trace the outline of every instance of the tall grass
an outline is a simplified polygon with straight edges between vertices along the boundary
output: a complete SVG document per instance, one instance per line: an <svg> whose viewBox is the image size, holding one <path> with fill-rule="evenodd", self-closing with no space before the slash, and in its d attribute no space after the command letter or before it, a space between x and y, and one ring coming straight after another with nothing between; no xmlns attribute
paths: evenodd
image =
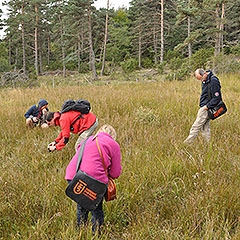
<svg viewBox="0 0 240 240"><path fill-rule="evenodd" d="M92 112L98 116L100 124L109 123L116 128L118 135L117 140L121 147L123 172L117 181L118 193L118 200L104 204L105 218L105 227L100 239L240 239L240 149L239 104L240 88L239 76L232 76L220 76L224 101L228 108L227 115L211 122L212 140L209 146L200 135L192 146L183 146L183 141L187 136L197 114L200 91L200 83L193 79L182 82L159 82L72 86L58 86L54 88L44 85L39 88L1 90L0 95L0 219L0 239L92 239L91 225L79 231L75 229L76 219L76 205L64 193L67 184L64 179L66 167L74 154L74 146L77 136L71 135L69 143L59 152L49 153L46 146L60 133L58 128L28 130L25 126L24 114L30 106L38 102L40 98L48 99L50 111L60 110L63 101L70 98L74 99L85 98L92 103Z"/></svg>

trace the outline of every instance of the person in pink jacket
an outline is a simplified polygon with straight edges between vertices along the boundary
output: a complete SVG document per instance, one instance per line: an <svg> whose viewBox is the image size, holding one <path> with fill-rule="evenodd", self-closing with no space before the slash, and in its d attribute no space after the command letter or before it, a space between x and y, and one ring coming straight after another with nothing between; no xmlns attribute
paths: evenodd
<svg viewBox="0 0 240 240"><path fill-rule="evenodd" d="M105 124L100 128L96 134L106 167L108 171L109 176L115 179L119 177L121 173L121 158L120 147L116 141L116 131L111 125ZM84 148L80 169L85 172L92 177L106 184L108 181L97 146L94 136L91 136L87 141ZM92 219L91 217L92 227L92 231L94 232L103 225L104 221L103 204L103 198L98 206L95 210L91 211ZM78 145L77 151L75 155L72 159L67 167L66 172L65 179L70 183L76 173L76 169L77 165L78 157L82 142ZM77 204L77 226L79 226L83 223L86 224L87 222L89 211L88 211Z"/></svg>

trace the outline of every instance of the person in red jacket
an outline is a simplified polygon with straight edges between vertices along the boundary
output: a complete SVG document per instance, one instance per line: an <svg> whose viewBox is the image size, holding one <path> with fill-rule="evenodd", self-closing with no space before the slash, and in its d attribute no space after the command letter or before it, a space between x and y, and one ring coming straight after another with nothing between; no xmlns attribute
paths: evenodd
<svg viewBox="0 0 240 240"><path fill-rule="evenodd" d="M98 120L96 116L92 113L85 114L80 117L81 113L77 111L69 111L61 114L58 112L48 112L45 117L45 119L49 126L59 126L61 127L61 131L57 138L56 138L54 142L53 142L48 145L48 149L51 151L60 150L68 143L70 136L70 132L75 134L79 134L78 140L77 141L75 145L75 150L77 150L78 145L86 138L91 135L92 135L98 126Z"/></svg>

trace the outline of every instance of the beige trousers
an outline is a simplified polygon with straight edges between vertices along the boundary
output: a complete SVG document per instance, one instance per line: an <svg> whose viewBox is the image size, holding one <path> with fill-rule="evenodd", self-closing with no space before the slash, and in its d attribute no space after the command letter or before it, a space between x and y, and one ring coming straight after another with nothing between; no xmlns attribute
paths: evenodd
<svg viewBox="0 0 240 240"><path fill-rule="evenodd" d="M96 122L88 129L81 133L78 138L75 145L75 149L77 152L77 148L80 143L86 138L92 135L95 130L97 129L98 125L98 120L96 117Z"/></svg>
<svg viewBox="0 0 240 240"><path fill-rule="evenodd" d="M210 119L209 119L207 110L205 110L206 106L206 105L202 107L201 107L198 112L197 117L190 130L189 136L185 139L184 143L192 143L193 141L197 136L199 132L200 131L201 131L204 138L206 139L207 143L209 143L211 135L210 130Z"/></svg>

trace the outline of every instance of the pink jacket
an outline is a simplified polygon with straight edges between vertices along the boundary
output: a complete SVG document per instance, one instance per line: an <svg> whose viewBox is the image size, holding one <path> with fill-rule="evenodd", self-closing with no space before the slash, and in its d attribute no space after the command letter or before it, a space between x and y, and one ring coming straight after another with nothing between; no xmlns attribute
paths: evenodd
<svg viewBox="0 0 240 240"><path fill-rule="evenodd" d="M112 139L112 137L108 134L103 132L99 132L97 136L100 148L103 156L104 162L110 176L115 179L119 177L121 173L121 158L120 147L118 143ZM84 148L82 160L80 167L81 170L89 175L102 182L107 184L108 179L105 173L101 158L97 147L96 140L94 140L92 135L87 141ZM65 180L72 180L75 174L76 174L76 170L78 158L80 147L83 142L82 141L78 148L77 152L72 159L67 167L66 171Z"/></svg>

